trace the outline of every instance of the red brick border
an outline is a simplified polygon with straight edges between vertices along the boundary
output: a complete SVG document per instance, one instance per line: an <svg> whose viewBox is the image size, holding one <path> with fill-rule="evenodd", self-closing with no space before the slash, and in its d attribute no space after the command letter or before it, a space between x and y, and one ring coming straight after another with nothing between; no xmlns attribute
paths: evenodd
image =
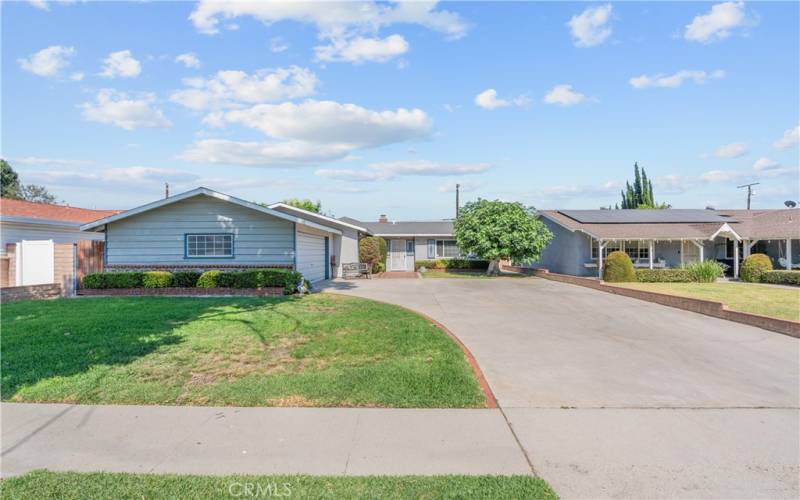
<svg viewBox="0 0 800 500"><path fill-rule="evenodd" d="M791 321L762 315L731 310L725 305L719 302L622 287L610 285L600 280L553 273L545 269L530 269L508 266L503 269L529 274L546 279L582 286L610 293L681 309L761 328L800 339L800 322Z"/></svg>
<svg viewBox="0 0 800 500"><path fill-rule="evenodd" d="M52 284L32 285L22 286L6 287L0 288L0 302L4 303L8 303L16 301L36 299L48 299L60 297L64 295L61 284L56 283Z"/></svg>
<svg viewBox="0 0 800 500"><path fill-rule="evenodd" d="M82 296L283 296L285 291L283 287L251 288L189 288L168 287L164 288L137 288L115 289L82 289L77 292Z"/></svg>

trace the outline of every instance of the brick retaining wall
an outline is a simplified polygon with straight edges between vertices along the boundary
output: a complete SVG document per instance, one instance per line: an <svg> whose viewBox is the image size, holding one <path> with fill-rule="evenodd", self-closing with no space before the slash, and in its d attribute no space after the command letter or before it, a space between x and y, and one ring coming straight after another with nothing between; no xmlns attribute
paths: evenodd
<svg viewBox="0 0 800 500"><path fill-rule="evenodd" d="M284 288L280 287L252 288L189 288L167 287L165 288L137 288L115 289L80 289L77 294L84 296L284 296Z"/></svg>
<svg viewBox="0 0 800 500"><path fill-rule="evenodd" d="M587 287L606 292L677 308L753 326L798 338L800 338L800 322L792 321L755 314L731 310L720 302L678 296L649 291L620 287L607 284L600 280L553 273L543 269L531 269L512 266L503 266L504 270L532 275L546 279Z"/></svg>
<svg viewBox="0 0 800 500"><path fill-rule="evenodd" d="M18 286L10 287L5 287L0 289L0 302L5 303L23 300L38 299L45 299L56 298L62 296L63 290L60 284L45 284L41 285Z"/></svg>

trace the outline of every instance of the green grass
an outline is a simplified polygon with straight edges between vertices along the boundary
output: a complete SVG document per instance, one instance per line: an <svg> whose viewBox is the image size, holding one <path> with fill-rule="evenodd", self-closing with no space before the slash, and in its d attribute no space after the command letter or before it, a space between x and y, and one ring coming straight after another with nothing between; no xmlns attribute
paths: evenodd
<svg viewBox="0 0 800 500"><path fill-rule="evenodd" d="M96 404L226 405L248 406L481 407L487 402L462 351L446 333L420 316L399 307L356 298L324 294L303 297L267 298L207 298L141 297L68 299L22 302L3 305L0 340L3 400L25 402L60 402Z"/></svg>
<svg viewBox="0 0 800 500"><path fill-rule="evenodd" d="M800 321L800 289L781 288L749 283L614 283L615 286L621 286L675 295L721 302L733 310L758 314L796 321Z"/></svg>
<svg viewBox="0 0 800 500"><path fill-rule="evenodd" d="M35 471L24 475L4 480L0 485L0 496L5 499L97 499L208 498L214 499L288 497L292 498L339 499L413 498L418 499L467 498L484 499L556 499L557 496L543 480L529 476L378 476L356 477L306 476L254 476L250 475L208 476L101 473L57 473L46 471Z"/></svg>

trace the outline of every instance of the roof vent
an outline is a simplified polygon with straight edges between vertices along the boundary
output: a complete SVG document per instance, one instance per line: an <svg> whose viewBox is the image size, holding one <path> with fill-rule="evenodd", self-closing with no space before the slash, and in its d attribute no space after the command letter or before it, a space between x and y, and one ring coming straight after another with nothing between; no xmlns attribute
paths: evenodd
<svg viewBox="0 0 800 500"><path fill-rule="evenodd" d="M381 214L379 217L378 222L381 223L387 223L389 222L386 214Z"/></svg>

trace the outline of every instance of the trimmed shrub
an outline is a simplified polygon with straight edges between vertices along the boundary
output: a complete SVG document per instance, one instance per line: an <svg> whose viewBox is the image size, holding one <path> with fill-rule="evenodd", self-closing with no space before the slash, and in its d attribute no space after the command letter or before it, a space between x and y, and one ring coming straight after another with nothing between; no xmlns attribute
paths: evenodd
<svg viewBox="0 0 800 500"><path fill-rule="evenodd" d="M614 251L607 256L603 269L603 280L607 282L632 282L636 281L636 276L632 261L626 252L619 251Z"/></svg>
<svg viewBox="0 0 800 500"><path fill-rule="evenodd" d="M687 269L635 269L637 281L642 282L649 282L653 283L658 282L670 283L687 282L692 282L692 277Z"/></svg>
<svg viewBox="0 0 800 500"><path fill-rule="evenodd" d="M380 273L385 272L386 268L386 266L385 262L377 262L373 267L372 273Z"/></svg>
<svg viewBox="0 0 800 500"><path fill-rule="evenodd" d="M201 272L191 271L181 271L173 273L173 286L177 287L186 288L192 288L197 286L198 279L201 275Z"/></svg>
<svg viewBox="0 0 800 500"><path fill-rule="evenodd" d="M715 282L720 277L724 274L726 266L714 260L704 260L706 261L691 263L686 269L694 282L709 283Z"/></svg>
<svg viewBox="0 0 800 500"><path fill-rule="evenodd" d="M800 286L800 271L779 270L765 271L762 275L761 281L765 283Z"/></svg>
<svg viewBox="0 0 800 500"><path fill-rule="evenodd" d="M130 288L137 288L142 286L142 273L138 272L110 272L108 273L95 273L85 276L82 281L84 288L95 289Z"/></svg>
<svg viewBox="0 0 800 500"><path fill-rule="evenodd" d="M217 286L221 287L240 288L250 288L283 287L286 294L292 294L297 291L297 287L303 277L301 273L285 269L252 269L252 270L228 272L221 273L216 279Z"/></svg>
<svg viewBox="0 0 800 500"><path fill-rule="evenodd" d="M196 287L201 288L214 288L219 287L219 279L223 272L218 270L210 270L202 273L197 280Z"/></svg>
<svg viewBox="0 0 800 500"><path fill-rule="evenodd" d="M441 269L486 270L490 262L486 260L460 259L454 259L418 260L415 263L415 269L418 270L422 267L429 269Z"/></svg>
<svg viewBox="0 0 800 500"><path fill-rule="evenodd" d="M171 272L163 271L148 271L142 273L141 281L144 288L164 288L172 286L174 277Z"/></svg>
<svg viewBox="0 0 800 500"><path fill-rule="evenodd" d="M385 261L387 253L386 242L383 238L371 236L362 238L359 242L359 262L370 264L372 272L377 272L377 264Z"/></svg>
<svg viewBox="0 0 800 500"><path fill-rule="evenodd" d="M745 259L741 267L740 276L743 281L750 282L757 282L761 281L762 275L766 272L773 270L771 259L765 254L761 253L757 253L751 255Z"/></svg>

